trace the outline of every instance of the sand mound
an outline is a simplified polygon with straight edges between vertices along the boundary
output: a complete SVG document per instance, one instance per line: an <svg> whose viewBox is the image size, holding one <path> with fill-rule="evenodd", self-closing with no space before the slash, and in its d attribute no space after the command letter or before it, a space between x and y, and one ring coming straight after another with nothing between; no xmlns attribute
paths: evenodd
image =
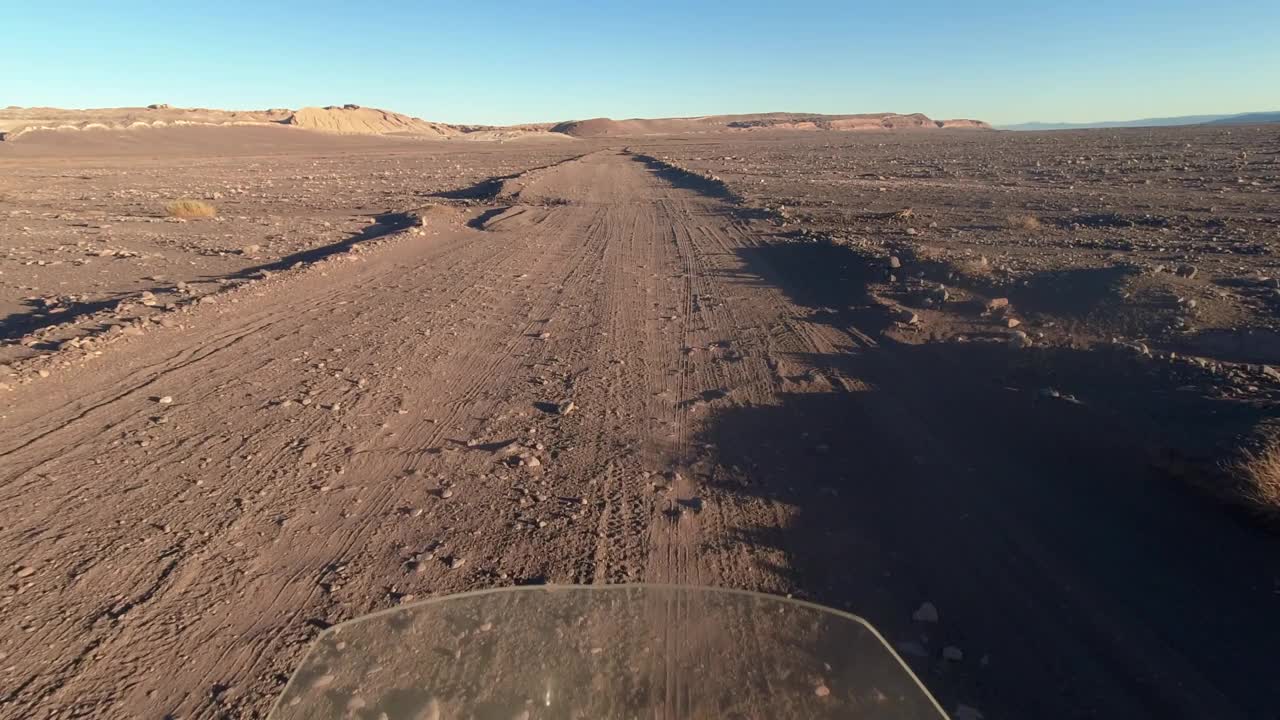
<svg viewBox="0 0 1280 720"><path fill-rule="evenodd" d="M951 127L990 128L984 123L968 120L935 121L923 114L876 113L851 115L831 115L796 113L762 113L743 115L724 115L681 118L616 120L603 118L564 122L552 127L551 131L577 137L598 137L766 130L824 130L841 131L917 129L927 130Z"/></svg>
<svg viewBox="0 0 1280 720"><path fill-rule="evenodd" d="M595 118L586 120L563 122L552 127L551 131L577 137L600 137L707 132L718 128L715 123L708 123L705 118L680 118L615 120L608 118Z"/></svg>
<svg viewBox="0 0 1280 720"><path fill-rule="evenodd" d="M454 127L388 111L354 105L311 107L300 109L290 115L284 123L301 128L339 134L408 135L435 137L447 137L460 134L459 130Z"/></svg>

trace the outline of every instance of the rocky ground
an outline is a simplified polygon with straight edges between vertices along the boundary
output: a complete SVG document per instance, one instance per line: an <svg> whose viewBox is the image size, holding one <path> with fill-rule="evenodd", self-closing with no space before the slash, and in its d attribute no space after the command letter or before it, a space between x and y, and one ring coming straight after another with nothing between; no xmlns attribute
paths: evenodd
<svg viewBox="0 0 1280 720"><path fill-rule="evenodd" d="M251 279L265 277L383 231L378 219L428 204L434 194L582 153L578 148L469 144L460 151L435 142L360 137L319 139L286 129L250 128L218 129L182 128L108 135L105 131L78 139L84 146L37 137L0 147L0 236L6 240L0 250L0 363L10 364L91 336L124 332L149 320L161 323L168 311ZM170 217L168 204L183 199L205 201L217 210L213 218Z"/></svg>
<svg viewBox="0 0 1280 720"><path fill-rule="evenodd" d="M913 265L893 275L913 288L925 268L946 272L958 293L970 286L1017 296L1016 310L1059 320L1033 329L1053 342L1088 342L1119 337L1223 361L1260 364L1280 362L1280 221L1273 212L1280 189L1280 132L1275 125L1240 128L1133 130L1020 134L865 136L811 136L806 143L779 137L769 141L659 146L656 151L690 168L717 176L750 205L774 211L785 224L863 250L881 250L885 256L908 255Z"/></svg>
<svg viewBox="0 0 1280 720"><path fill-rule="evenodd" d="M1218 472L1240 447L1256 452L1276 435L1274 404L1280 400L1280 217L1274 212L1280 192L1280 125L1242 127L1139 129L1064 132L879 136L812 135L800 142L786 135L731 142L637 143L637 147L721 184L735 200L765 213L815 255L846 268L857 258L860 273L835 271L831 280L860 286L851 294L892 306L900 322L885 331L902 343L953 347L1003 343L1042 351L1030 354L1046 396L1088 400L1150 426L1144 436L1155 461L1235 502L1236 481ZM1219 399L1221 410L1162 414L1152 402L1152 386L1181 403L1194 397ZM1251 496L1243 504L1268 514L1280 501L1280 485L1262 506ZM1070 352L1070 362L1054 362L1045 356ZM973 379L992 368L977 367Z"/></svg>
<svg viewBox="0 0 1280 720"><path fill-rule="evenodd" d="M1276 128L1016 134L974 132L851 136L826 133L476 145L348 137L290 145L252 129L163 130L0 148L6 369L0 396L0 550L10 561L0 602L11 622L0 630L0 717L262 717L321 628L418 599L510 584L647 582L710 585L791 594L861 614L878 627L954 717L1266 717L1280 702L1271 674L1280 605L1280 540L1234 462L1263 451L1276 411L1275 326ZM214 204L216 219L167 220L166 203L184 197Z"/></svg>

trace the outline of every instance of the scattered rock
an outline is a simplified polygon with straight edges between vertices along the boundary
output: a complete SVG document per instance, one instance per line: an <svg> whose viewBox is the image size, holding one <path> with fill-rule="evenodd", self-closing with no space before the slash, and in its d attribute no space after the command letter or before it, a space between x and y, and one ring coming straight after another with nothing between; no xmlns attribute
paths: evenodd
<svg viewBox="0 0 1280 720"><path fill-rule="evenodd" d="M892 269L899 269L902 265L900 259L896 256L890 256L888 260L888 267Z"/></svg>
<svg viewBox="0 0 1280 720"><path fill-rule="evenodd" d="M508 466L515 467L535 468L541 466L541 462L538 457L531 452L526 451L509 457L504 461Z"/></svg>
<svg viewBox="0 0 1280 720"><path fill-rule="evenodd" d="M36 568L29 566L19 566L14 573L18 578L26 578L36 573Z"/></svg>
<svg viewBox="0 0 1280 720"><path fill-rule="evenodd" d="M924 602L913 614L912 619L918 622L938 623L939 619L939 614L935 605L930 602Z"/></svg>
<svg viewBox="0 0 1280 720"><path fill-rule="evenodd" d="M964 656L962 650L955 646L946 646L942 652L942 657L946 660L954 662L961 662Z"/></svg>
<svg viewBox="0 0 1280 720"><path fill-rule="evenodd" d="M173 398L170 396L162 396L157 399L156 402L163 405L167 405L173 403Z"/></svg>
<svg viewBox="0 0 1280 720"><path fill-rule="evenodd" d="M1198 272L1197 268L1191 265L1182 265L1177 268L1175 272L1178 276L1190 279L1195 277Z"/></svg>
<svg viewBox="0 0 1280 720"><path fill-rule="evenodd" d="M1010 304L1008 298L992 298L987 301L985 305L986 312L993 313L1005 310L1008 308Z"/></svg>
<svg viewBox="0 0 1280 720"><path fill-rule="evenodd" d="M1023 349L1032 347L1034 343L1028 335L1022 331L1016 331L1009 337L1009 346L1014 349Z"/></svg>
<svg viewBox="0 0 1280 720"><path fill-rule="evenodd" d="M521 447L520 443L517 439L513 439L495 448L493 452L494 457L501 458L506 457L519 451ZM470 448L472 445L471 441L467 441Z"/></svg>
<svg viewBox="0 0 1280 720"><path fill-rule="evenodd" d="M570 400L565 400L556 405L556 411L558 415L567 415L573 412L577 408L574 402Z"/></svg>
<svg viewBox="0 0 1280 720"><path fill-rule="evenodd" d="M458 569L464 566L466 562L465 559L457 556L453 556L449 561L449 569Z"/></svg>
<svg viewBox="0 0 1280 720"><path fill-rule="evenodd" d="M894 311L894 319L902 323L913 325L920 323L920 317L914 312L906 308L899 308Z"/></svg>
<svg viewBox="0 0 1280 720"><path fill-rule="evenodd" d="M1142 357L1150 357L1151 353L1148 346L1141 342L1128 342L1117 339L1113 342L1119 346L1125 348Z"/></svg>

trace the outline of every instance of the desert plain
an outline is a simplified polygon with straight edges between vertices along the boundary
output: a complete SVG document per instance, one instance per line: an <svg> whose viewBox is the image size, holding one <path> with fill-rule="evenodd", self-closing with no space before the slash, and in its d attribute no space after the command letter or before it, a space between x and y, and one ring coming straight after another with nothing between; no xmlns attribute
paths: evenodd
<svg viewBox="0 0 1280 720"><path fill-rule="evenodd" d="M231 114L154 107L91 114L46 109L0 112L0 547L5 560L0 632L0 718L263 718L318 632L344 620L428 597L519 584L663 583L719 586L786 594L856 613L874 623L954 718L1271 718L1280 706L1275 644L1280 632L1280 124L1014 133L920 116L768 115L670 121L591 121L498 128L448 126L357 107Z"/></svg>

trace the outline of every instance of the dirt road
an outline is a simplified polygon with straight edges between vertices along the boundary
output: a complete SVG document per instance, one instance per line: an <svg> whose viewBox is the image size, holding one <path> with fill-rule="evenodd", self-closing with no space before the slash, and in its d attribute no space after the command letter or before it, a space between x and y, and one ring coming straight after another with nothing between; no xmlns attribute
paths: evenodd
<svg viewBox="0 0 1280 720"><path fill-rule="evenodd" d="M1280 544L1147 477L1105 442L1083 448L1070 433L1096 421L954 376L945 358L907 353L873 339L875 319L847 308L839 267L768 237L766 230L680 176L626 154L606 150L507 182L504 204L462 224L428 225L428 232L200 310L188 322L6 395L0 427L0 551L13 564L3 612L2 717L253 717L263 715L318 628L416 597L515 583L645 581L721 585L799 594L856 611L883 628L951 710L966 704L991 717L1270 717L1280 706L1273 673L1280 630ZM926 602L938 609L937 622L911 617Z"/></svg>

